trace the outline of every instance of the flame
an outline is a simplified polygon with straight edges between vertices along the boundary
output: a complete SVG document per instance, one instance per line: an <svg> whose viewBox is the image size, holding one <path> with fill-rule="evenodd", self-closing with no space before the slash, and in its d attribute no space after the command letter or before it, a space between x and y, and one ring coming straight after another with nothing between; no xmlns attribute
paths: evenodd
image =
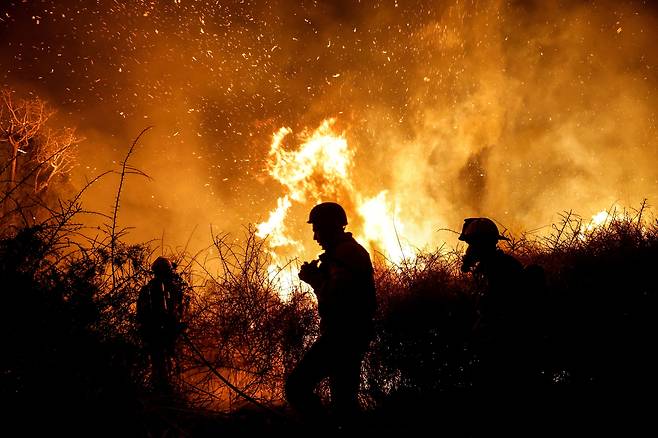
<svg viewBox="0 0 658 438"><path fill-rule="evenodd" d="M608 219L612 217L607 210L602 210L591 217L591 220L587 227L588 230L601 227L607 223Z"/></svg>
<svg viewBox="0 0 658 438"><path fill-rule="evenodd" d="M612 209L602 210L591 216L589 223L585 227L581 234L582 238L595 231L599 229L603 229L612 222L616 220L624 220L624 214L613 207Z"/></svg>
<svg viewBox="0 0 658 438"><path fill-rule="evenodd" d="M413 249L401 238L406 226L399 220L399 210L390 203L387 190L381 190L377 195L370 197L363 194L356 188L352 178L355 150L349 146L344 132L339 133L334 130L336 119L325 119L315 131L304 130L300 136L301 143L298 149L284 149L284 141L293 131L285 126L273 134L267 165L268 174L284 187L286 193L277 199L277 207L270 212L268 220L256 225L257 237L267 238L267 247L274 264L269 269L271 278L275 278L282 287L282 298L286 297L293 288L301 286L297 278L298 268L289 264L290 258L299 256L305 246L293 237L288 223L292 222L289 213L294 203L310 208L315 204L325 201L338 201L346 208L350 222L350 229L361 243L372 252L381 253L389 262L398 263L413 256ZM288 269L280 268L287 265Z"/></svg>
<svg viewBox="0 0 658 438"><path fill-rule="evenodd" d="M269 237L269 246L273 248L291 245L299 248L300 243L286 236L286 229L284 221L288 211L292 204L288 196L286 196L277 199L277 208L270 212L270 215L268 220L257 225L256 235L261 238Z"/></svg>
<svg viewBox="0 0 658 438"><path fill-rule="evenodd" d="M344 133L340 134L334 133L332 128L336 120L331 118L323 121L319 127L310 135L304 136L304 141L299 150L286 151L282 145L283 139L293 131L289 128L282 128L274 135L269 154L268 167L269 174L288 189L289 196L292 200L303 203L309 198L313 201L318 201L324 197L333 193L337 187L351 188L350 173L354 153L348 147Z"/></svg>
<svg viewBox="0 0 658 438"><path fill-rule="evenodd" d="M404 224L400 222L396 223L395 218L399 218L399 211L398 207L392 208L387 198L388 190L384 190L372 198L359 202L358 212L364 221L364 225L357 240L366 242L372 251L376 251L383 254L386 259L396 264L414 258L414 251L413 247L402 242L400 237L404 232L405 228Z"/></svg>
<svg viewBox="0 0 658 438"><path fill-rule="evenodd" d="M324 199L335 198L338 189L345 191L352 189L349 173L352 163L353 152L348 149L347 142L343 134L335 134L332 129L336 119L327 119L311 134L302 133L302 144L298 150L284 150L283 141L293 130L284 126L273 135L267 165L268 174L284 186L287 193L277 199L277 206L269 215L269 220L256 225L257 237L268 238L268 244L275 262L280 263L284 261L280 250L286 248L289 255L299 252L302 246L300 242L291 237L287 230L286 221L292 202L303 203L310 200L316 203Z"/></svg>

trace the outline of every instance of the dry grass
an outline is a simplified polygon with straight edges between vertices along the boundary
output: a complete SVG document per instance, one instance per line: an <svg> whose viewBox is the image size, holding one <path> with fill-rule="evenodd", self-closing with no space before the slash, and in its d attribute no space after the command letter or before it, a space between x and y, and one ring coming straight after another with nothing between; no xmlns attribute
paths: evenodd
<svg viewBox="0 0 658 438"><path fill-rule="evenodd" d="M140 287L148 281L155 243L129 245L121 242L128 230L117 226L118 205L104 228L89 230L83 226L85 211L79 201L84 188L73 200L48 208L40 224L5 231L0 244L0 283L12 286L3 289L9 316L2 321L3 346L2 372L3 394L21 407L48 393L47 401L55 405L64 394L77 399L75 406L96 412L99 405L144 427L143 395L148 383L148 362L140 346L134 319L134 304ZM658 294L653 272L658 255L658 224L645 202L637 210L610 211L610 220L594 228L572 212L565 213L546 237L512 236L508 249L526 264L540 264L545 270L546 286L540 290L528 290L537 305L527 310L541 335L532 351L537 351L546 386L553 388L604 388L653 382L656 362L648 352L655 341L651 327ZM191 287L187 335L202 357L182 341L177 362L177 393L187 407L229 412L243 408L249 399L270 407L281 404L284 378L319 332L313 297L300 287L282 301L277 281L267 272L272 260L250 226L237 244L226 235L211 236L216 259L203 261L185 251L172 255ZM373 412L390 412L391 407L406 407L398 415L428 405L445 394L471 390L472 373L477 363L470 337L476 311L473 281L459 271L460 253L442 248L396 265L382 264L375 267L378 294L377 333L363 370L362 401ZM240 390L227 389L216 371Z"/></svg>

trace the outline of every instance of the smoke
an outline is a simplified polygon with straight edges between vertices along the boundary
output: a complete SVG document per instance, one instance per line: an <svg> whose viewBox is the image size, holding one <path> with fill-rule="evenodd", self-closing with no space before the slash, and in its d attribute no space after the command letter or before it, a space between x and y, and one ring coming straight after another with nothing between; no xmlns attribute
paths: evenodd
<svg viewBox="0 0 658 438"><path fill-rule="evenodd" d="M517 232L548 225L560 211L573 209L587 217L615 203L636 206L645 197L656 199L658 170L649 164L656 161L656 54L647 51L657 18L636 13L631 7L599 8L583 5L552 10L544 7L515 8L494 4L487 8L461 3L447 8L441 18L428 22L412 36L408 52L436 58L430 63L406 63L414 66L406 123L393 128L387 121L388 110L377 109L367 119L380 138L371 142L378 168L387 174L386 184L404 212L403 222L417 229L411 233L426 242L440 243L442 237L427 231L444 227L458 229L463 217L486 215Z"/></svg>
<svg viewBox="0 0 658 438"><path fill-rule="evenodd" d="M58 107L62 123L75 126L88 140L81 146L77 182L118 165L135 137L145 126L154 126L139 144L131 164L151 176L151 181L130 175L121 199L120 225L136 227L130 233L136 240L165 238L165 245L183 247L195 228L191 250L208 245L208 226L238 234L243 224L264 222L286 189L267 174L267 160L272 134L285 126L297 133L316 129L325 118L335 117L354 154L353 187L368 198L384 191L406 240L415 246L434 246L456 237L442 228L458 229L464 217L486 215L515 232L547 226L560 211L572 209L587 217L615 203L634 206L647 196L651 203L658 195L656 111L658 107L657 11L640 2L553 3L539 2L328 1L306 2L191 2L110 4L91 9L85 2L71 0L30 5L10 3L2 7L1 35L10 45L0 50L4 85L36 92ZM108 178L86 197L89 208L109 212L118 180ZM290 229L311 248L311 236L302 219ZM297 205L291 214L305 215L311 205Z"/></svg>

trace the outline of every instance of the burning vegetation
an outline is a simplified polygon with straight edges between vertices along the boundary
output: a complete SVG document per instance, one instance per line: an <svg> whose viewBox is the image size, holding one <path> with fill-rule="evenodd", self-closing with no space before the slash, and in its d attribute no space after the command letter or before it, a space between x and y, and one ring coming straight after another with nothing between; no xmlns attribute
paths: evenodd
<svg viewBox="0 0 658 438"><path fill-rule="evenodd" d="M230 430L288 428L292 423L283 403L283 380L319 332L315 296L298 278L300 264L318 255L307 218L310 207L322 201L337 201L347 209L350 230L375 261L378 308L375 339L364 364L360 397L373 430L422 427L440 411L457 430L462 419L477 426L479 411L467 402L477 396L472 380L480 359L473 338L479 298L474 280L459 270L463 251L455 230L466 216L493 217L510 241L499 244L529 267L541 267L542 277L528 293L529 351L537 368L537 398L565 401L575 394L595 395L614 389L655 388L657 363L650 353L658 292L652 273L658 256L658 224L651 204L658 196L658 134L657 11L650 3L606 1L595 3L378 1L166 2L103 2L49 1L4 3L0 8L0 63L0 277L7 316L0 320L4 351L0 364L1 393L18 415L46 406L54 429L94 434L100 423L118 434L202 435ZM164 400L152 397L148 358L138 334L134 311L138 293L151 276L150 261L167 254L190 289L184 337L176 347L172 393ZM18 425L29 435L33 423ZM470 437L480 430L461 430Z"/></svg>
<svg viewBox="0 0 658 438"><path fill-rule="evenodd" d="M6 232L0 242L0 282L8 286L5 303L13 310L2 321L3 344L7 351L2 363L4 396L19 413L32 409L36 400L49 407L48 416L60 430L90 431L100 422L119 434L134 430L150 433L175 430L198 434L230 430L289 430L295 424L282 407L284 378L319 331L313 296L297 282L282 284L273 270L276 247L258 235L258 228L248 227L238 242L227 234L213 235L214 261L185 251L169 254L190 285L185 340L178 345L175 357L174 394L163 400L149 398L149 366L137 332L134 309L138 291L150 275L150 260L163 249L155 243L128 244L121 241L127 231L114 227L117 215L106 217L107 226L91 233L77 220L87 213L78 202L82 193L48 212L43 222ZM518 328L535 334L527 349L538 369L536 400L567 402L563 397L634 387L651 388L655 378L655 359L648 348L654 341L651 327L658 291L649 273L658 255L658 223L645 203L636 210L611 211L587 221L568 211L544 237L510 234L507 249L529 266L543 266L546 280L526 290L530 305L523 309L532 325ZM472 279L461 272L461 248L418 251L396 263L382 258L376 265L377 306L376 335L362 371L361 398L373 430L424 428L436 409L450 416L444 426L467 434L478 433L480 411L468 401L478 396L471 382L479 360L473 337L478 295ZM69 419L70 409L85 417ZM463 430L462 420L472 425Z"/></svg>

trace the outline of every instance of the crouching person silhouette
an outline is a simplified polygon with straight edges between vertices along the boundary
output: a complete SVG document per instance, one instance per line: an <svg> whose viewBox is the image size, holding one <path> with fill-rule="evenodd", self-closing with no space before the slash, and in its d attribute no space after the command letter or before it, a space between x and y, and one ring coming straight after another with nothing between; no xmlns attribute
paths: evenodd
<svg viewBox="0 0 658 438"><path fill-rule="evenodd" d="M153 263L151 268L154 276L140 291L137 302L137 322L142 341L150 359L151 365L151 384L154 390L161 393L169 393L171 389L172 364L175 354L176 343L183 326L182 321L187 301L185 294L186 286L185 282L175 270L170 260L164 257L158 257Z"/></svg>
<svg viewBox="0 0 658 438"><path fill-rule="evenodd" d="M326 412L315 389L323 379L329 378L332 410L338 425L351 425L360 411L358 396L362 361L373 335L373 320L376 304L376 297L372 264L368 253L344 228L347 224L346 212L339 204L325 201L311 209L308 222L313 226L314 239L324 251L317 260L302 265L298 278L311 285L317 298L320 321L320 335L287 378L285 389L287 401L308 421L312 422L326 419Z"/></svg>

